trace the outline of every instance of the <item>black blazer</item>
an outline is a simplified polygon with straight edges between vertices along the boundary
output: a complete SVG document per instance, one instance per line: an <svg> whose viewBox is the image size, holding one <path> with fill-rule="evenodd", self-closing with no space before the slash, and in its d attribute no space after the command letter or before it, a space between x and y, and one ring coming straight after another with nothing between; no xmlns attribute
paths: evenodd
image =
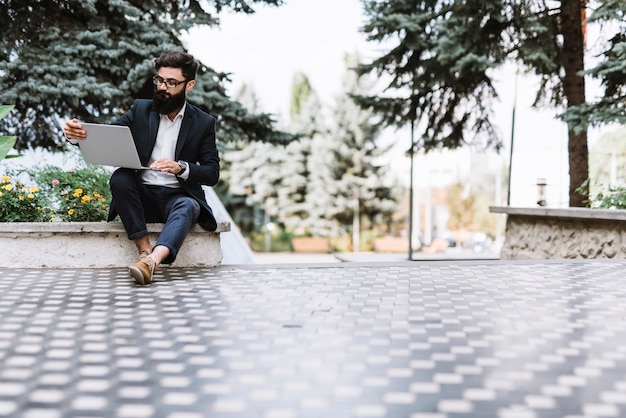
<svg viewBox="0 0 626 418"><path fill-rule="evenodd" d="M220 174L219 159L215 136L216 119L195 106L187 103L179 135L176 146L174 159L186 161L189 165L189 176L186 181L177 177L182 188L201 205L199 223L202 227L210 231L216 231L217 225L212 210L206 201L202 185L213 186L217 183ZM158 112L152 110L152 100L138 98L127 112L112 124L130 126L142 165L146 166L155 145L160 116ZM111 221L118 215L112 200L108 220Z"/></svg>

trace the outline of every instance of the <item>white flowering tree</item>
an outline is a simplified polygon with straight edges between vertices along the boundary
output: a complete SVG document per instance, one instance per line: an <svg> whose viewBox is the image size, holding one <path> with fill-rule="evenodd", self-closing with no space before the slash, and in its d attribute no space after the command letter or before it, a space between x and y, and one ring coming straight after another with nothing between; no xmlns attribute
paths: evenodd
<svg viewBox="0 0 626 418"><path fill-rule="evenodd" d="M330 169L330 176L325 187L327 203L320 205L326 209L326 217L333 220L343 232L352 231L353 248L358 251L361 229L370 229L376 225L391 223L391 218L398 208L398 202L401 191L390 174L389 163L385 156L389 153L390 145L382 146L380 142L381 124L377 122L371 111L365 110L356 104L350 94L366 94L371 87L364 76L358 76L354 71L348 70L343 79L343 92L338 98L332 113L334 117L331 138L327 145L326 160ZM348 69L357 65L357 57L346 56L346 64Z"/></svg>

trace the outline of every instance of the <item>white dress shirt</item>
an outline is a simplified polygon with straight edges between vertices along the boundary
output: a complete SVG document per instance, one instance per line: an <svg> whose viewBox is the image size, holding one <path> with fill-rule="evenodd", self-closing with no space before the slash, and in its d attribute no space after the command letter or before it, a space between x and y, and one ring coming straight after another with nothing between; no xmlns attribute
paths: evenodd
<svg viewBox="0 0 626 418"><path fill-rule="evenodd" d="M173 121L166 115L161 115L155 145L148 163L149 166L158 159L165 158L175 161L175 150L182 123L183 117L186 107L186 102L175 117ZM175 175L170 173L150 170L144 170L142 173L142 181L144 184L170 187L181 187ZM189 169L180 176L185 181L189 175Z"/></svg>

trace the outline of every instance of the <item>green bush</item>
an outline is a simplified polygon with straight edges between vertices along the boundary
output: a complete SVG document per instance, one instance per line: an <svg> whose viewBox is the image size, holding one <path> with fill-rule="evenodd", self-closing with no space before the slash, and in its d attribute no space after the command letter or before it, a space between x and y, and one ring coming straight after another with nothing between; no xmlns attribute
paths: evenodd
<svg viewBox="0 0 626 418"><path fill-rule="evenodd" d="M0 222L39 222L48 221L53 218L53 213L49 206L49 200L39 187L33 186L25 186L19 182L13 180L10 176L5 174L0 179Z"/></svg>
<svg viewBox="0 0 626 418"><path fill-rule="evenodd" d="M591 202L591 207L594 208L622 209L626 209L626 187L621 186L617 187L609 187L607 192L599 192L594 198Z"/></svg>
<svg viewBox="0 0 626 418"><path fill-rule="evenodd" d="M626 209L626 187L622 186L609 186L606 191L597 193L593 198L590 197L585 188L590 183L588 178L576 191L576 192L588 198L585 202L590 208L615 209Z"/></svg>
<svg viewBox="0 0 626 418"><path fill-rule="evenodd" d="M52 205L55 209L59 219L63 221L84 221L89 222L106 221L109 209L111 198L108 182L110 177L110 172L99 166L91 166L75 170L65 171L58 167L50 166L34 170L31 175L45 192L48 196Z"/></svg>

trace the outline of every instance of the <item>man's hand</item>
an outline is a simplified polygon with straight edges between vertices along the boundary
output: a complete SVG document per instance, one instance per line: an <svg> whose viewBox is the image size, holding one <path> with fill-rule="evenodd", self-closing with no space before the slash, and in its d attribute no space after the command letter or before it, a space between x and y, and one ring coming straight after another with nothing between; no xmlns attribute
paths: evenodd
<svg viewBox="0 0 626 418"><path fill-rule="evenodd" d="M162 158L153 162L149 167L153 170L174 174L178 174L181 170L181 168L178 162L166 158Z"/></svg>
<svg viewBox="0 0 626 418"><path fill-rule="evenodd" d="M67 121L64 128L64 132L67 139L73 139L82 140L86 139L87 135L85 131L82 126L76 118L71 120Z"/></svg>

